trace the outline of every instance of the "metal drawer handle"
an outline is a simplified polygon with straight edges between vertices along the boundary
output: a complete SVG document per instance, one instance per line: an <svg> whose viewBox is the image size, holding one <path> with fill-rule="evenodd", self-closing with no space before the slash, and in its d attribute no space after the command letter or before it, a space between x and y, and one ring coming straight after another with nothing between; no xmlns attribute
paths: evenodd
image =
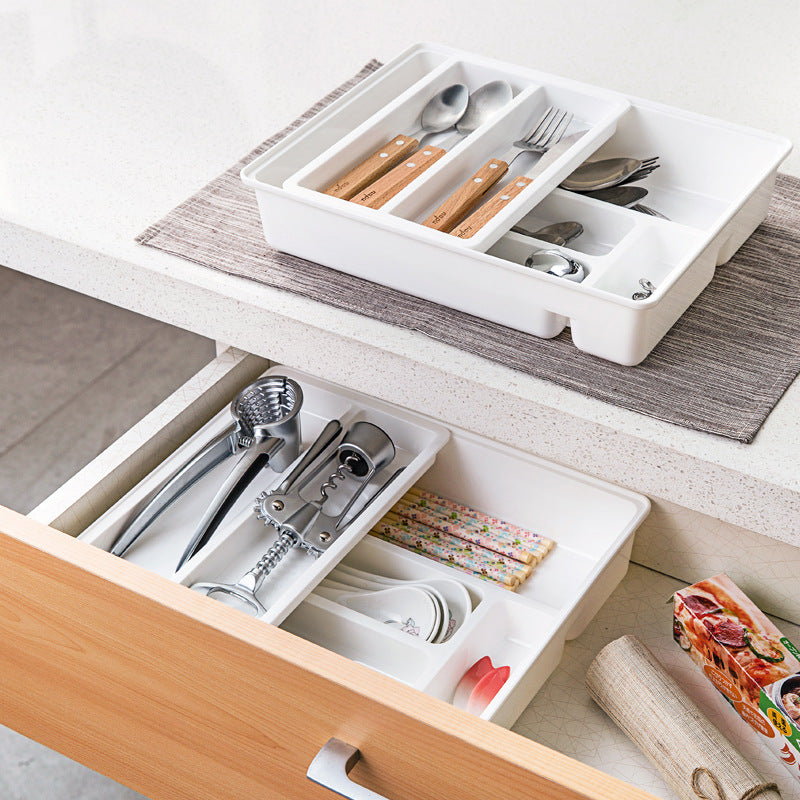
<svg viewBox="0 0 800 800"><path fill-rule="evenodd" d="M348 775L360 758L360 752L357 748L332 737L320 750L311 763L307 772L307 778L328 789L351 800L387 800L384 796L370 790L350 780Z"/></svg>

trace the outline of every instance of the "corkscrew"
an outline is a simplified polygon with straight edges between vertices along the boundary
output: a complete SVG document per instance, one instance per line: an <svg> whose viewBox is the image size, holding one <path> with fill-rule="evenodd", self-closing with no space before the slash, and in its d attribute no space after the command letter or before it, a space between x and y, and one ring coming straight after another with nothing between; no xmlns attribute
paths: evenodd
<svg viewBox="0 0 800 800"><path fill-rule="evenodd" d="M204 582L194 584L191 588L209 595L223 594L241 601L248 612L261 617L267 610L255 596L263 582L292 548L300 548L316 558L323 554L364 511L403 471L399 468L360 509L354 516L348 518L357 502L378 472L391 463L395 456L395 447L389 436L379 427L364 420L353 424L338 445L333 444L341 431L341 424L335 420L328 423L322 433L293 470L275 489L262 492L257 499L254 508L257 518L278 531L278 539L250 570L235 584ZM311 500L301 498L301 491L326 470L331 470L314 493L320 495ZM316 461L318 466L303 477L310 465ZM328 513L328 503L335 508Z"/></svg>

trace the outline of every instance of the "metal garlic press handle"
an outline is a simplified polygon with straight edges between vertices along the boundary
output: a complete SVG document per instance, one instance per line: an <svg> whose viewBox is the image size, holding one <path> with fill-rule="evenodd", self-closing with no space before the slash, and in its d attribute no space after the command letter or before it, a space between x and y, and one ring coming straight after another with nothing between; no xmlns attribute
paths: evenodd
<svg viewBox="0 0 800 800"><path fill-rule="evenodd" d="M286 444L282 438L270 437L260 442L256 442L247 449L229 474L211 502L180 559L175 571L179 570L188 560L208 542L236 501L259 473L266 467L270 459Z"/></svg>
<svg viewBox="0 0 800 800"><path fill-rule="evenodd" d="M187 490L218 464L238 451L237 437L235 426L230 426L227 431L211 442L175 473L157 492L119 536L110 549L111 553L121 557L160 515L164 511Z"/></svg>
<svg viewBox="0 0 800 800"><path fill-rule="evenodd" d="M307 778L341 796L355 800L387 800L386 797L356 783L349 778L349 773L360 759L360 750L336 738L331 738L320 750L314 758L307 771Z"/></svg>

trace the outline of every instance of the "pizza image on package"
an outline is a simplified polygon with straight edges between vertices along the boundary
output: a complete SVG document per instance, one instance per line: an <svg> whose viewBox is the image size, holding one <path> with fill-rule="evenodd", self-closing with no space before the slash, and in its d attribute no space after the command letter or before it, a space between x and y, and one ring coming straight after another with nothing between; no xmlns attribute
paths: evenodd
<svg viewBox="0 0 800 800"><path fill-rule="evenodd" d="M800 777L800 752L794 755L786 747L790 744L800 751L800 652L727 575L718 575L677 592L674 597L673 637L682 649L690 655L716 687L731 703L739 714L756 730L774 742L787 766Z"/></svg>

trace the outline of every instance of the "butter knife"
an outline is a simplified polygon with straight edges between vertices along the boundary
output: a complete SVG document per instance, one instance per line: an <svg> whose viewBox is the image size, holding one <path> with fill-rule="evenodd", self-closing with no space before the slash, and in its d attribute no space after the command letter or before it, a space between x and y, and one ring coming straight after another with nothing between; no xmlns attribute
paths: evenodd
<svg viewBox="0 0 800 800"><path fill-rule="evenodd" d="M546 151L527 174L515 177L507 185L503 187L487 202L468 217L462 223L452 230L451 234L459 238L469 238L476 233L504 208L566 151L588 132L584 130L565 137Z"/></svg>

